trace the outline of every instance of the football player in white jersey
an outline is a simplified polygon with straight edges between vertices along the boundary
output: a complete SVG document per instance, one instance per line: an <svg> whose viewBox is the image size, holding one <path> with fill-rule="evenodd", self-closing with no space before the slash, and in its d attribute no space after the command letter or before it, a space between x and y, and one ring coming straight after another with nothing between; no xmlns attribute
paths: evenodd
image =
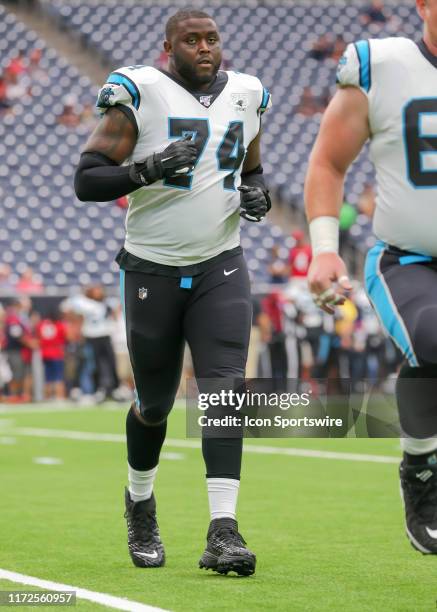
<svg viewBox="0 0 437 612"><path fill-rule="evenodd" d="M270 94L255 76L221 71L221 43L216 24L208 14L195 10L181 10L168 20L164 46L169 58L168 72L148 66L130 66L113 71L99 94L97 105L104 116L86 144L75 178L76 193L81 200L107 201L129 193L125 243L117 257L121 270L121 289L125 312L128 343L138 398L127 415L128 485L125 496L129 551L135 566L156 567L164 565L165 556L157 524L153 485L166 432L166 423L179 384L185 339L190 344L196 379L244 380L251 321L251 305L248 273L239 240L240 215L252 222L261 222L271 205L263 175L260 154L260 117L270 105ZM225 574L232 570L241 575L254 574L256 559L237 530L236 507L240 476L242 445L241 437L202 437L211 517L206 548L199 565Z"/></svg>
<svg viewBox="0 0 437 612"><path fill-rule="evenodd" d="M416 0L417 10L424 22L423 38L419 43L402 37L363 41L349 45L339 64L337 76L339 87L325 114L310 160L305 190L306 209L309 222L314 258L307 278L316 302L326 311L332 313L350 286L345 264L338 254L338 214L342 200L345 173L366 142L370 139L370 154L376 168L377 182L377 200L373 228L379 242L368 254L365 269L365 279L367 292L383 327L404 354L405 360L398 379L396 393L401 427L405 435L402 439L403 459L399 470L405 510L407 535L413 546L423 553L437 553L437 436L437 367L437 10L437 0Z"/></svg>

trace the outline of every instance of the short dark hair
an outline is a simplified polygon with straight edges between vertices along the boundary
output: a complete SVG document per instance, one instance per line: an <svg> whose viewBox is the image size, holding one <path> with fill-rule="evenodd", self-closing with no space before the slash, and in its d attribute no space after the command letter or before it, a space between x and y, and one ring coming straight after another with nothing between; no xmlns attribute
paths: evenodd
<svg viewBox="0 0 437 612"><path fill-rule="evenodd" d="M166 39L169 40L176 28L179 22L192 18L202 18L213 19L210 14L200 10L193 8L179 9L175 14L170 17L167 22L165 27L165 31Z"/></svg>

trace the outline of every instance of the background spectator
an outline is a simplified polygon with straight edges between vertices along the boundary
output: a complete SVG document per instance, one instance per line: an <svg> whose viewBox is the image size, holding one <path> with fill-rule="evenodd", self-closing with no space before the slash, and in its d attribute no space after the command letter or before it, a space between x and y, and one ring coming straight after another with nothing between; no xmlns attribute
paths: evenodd
<svg viewBox="0 0 437 612"><path fill-rule="evenodd" d="M383 25L388 21L388 17L385 9L382 0L373 0L365 9L362 14L361 18L364 24L368 25L374 23Z"/></svg>
<svg viewBox="0 0 437 612"><path fill-rule="evenodd" d="M7 100L12 104L13 104L22 100L30 95L30 93L20 78L20 74L15 71L5 70L4 76L6 85Z"/></svg>
<svg viewBox="0 0 437 612"><path fill-rule="evenodd" d="M311 245L306 241L304 232L301 230L296 230L291 233L295 241L295 245L290 249L289 258L289 262L290 278L306 278L312 257Z"/></svg>
<svg viewBox="0 0 437 612"><path fill-rule="evenodd" d="M277 289L269 293L261 302L261 308L263 315L259 319L261 337L268 347L269 359L269 369L265 371L261 372L262 377L272 378L272 391L285 390L286 385L288 362L286 348L286 337L284 333L284 296Z"/></svg>
<svg viewBox="0 0 437 612"><path fill-rule="evenodd" d="M8 87L6 78L4 76L0 76L0 111L6 111L10 109L12 105L12 103L8 96Z"/></svg>
<svg viewBox="0 0 437 612"><path fill-rule="evenodd" d="M342 36L337 36L334 43L330 57L336 64L338 63L344 52L346 47L346 44Z"/></svg>
<svg viewBox="0 0 437 612"><path fill-rule="evenodd" d="M121 385L119 396L124 395L131 396L130 390L134 389L133 374L129 356L126 337L126 329L122 306L120 303L114 310L114 319L111 336L112 344L114 348L117 374Z"/></svg>
<svg viewBox="0 0 437 612"><path fill-rule="evenodd" d="M10 60L5 69L8 74L13 74L19 77L26 71L25 62L25 56L23 51L20 51L17 56L16 56Z"/></svg>
<svg viewBox="0 0 437 612"><path fill-rule="evenodd" d="M27 74L31 83L37 83L41 85L47 85L49 82L49 78L46 70L41 66L42 55L42 49L36 47L31 53L29 57L29 61L27 69Z"/></svg>
<svg viewBox="0 0 437 612"><path fill-rule="evenodd" d="M326 33L317 39L314 43L309 53L309 57L319 61L326 59L330 56L333 50L333 45L332 41Z"/></svg>
<svg viewBox="0 0 437 612"><path fill-rule="evenodd" d="M9 292L13 293L14 286L11 280L11 268L8 264L4 264L0 263L0 292L5 293Z"/></svg>
<svg viewBox="0 0 437 612"><path fill-rule="evenodd" d="M80 115L75 110L77 104L77 100L72 96L67 96L64 101L64 105L63 109L61 113L57 119L58 123L67 127L73 128L78 126L81 121Z"/></svg>
<svg viewBox="0 0 437 612"><path fill-rule="evenodd" d="M97 123L98 119L96 115L95 108L94 104L90 103L91 102L86 102L83 106L83 108L80 114L79 119L80 124L86 126L88 130L92 130Z"/></svg>
<svg viewBox="0 0 437 612"><path fill-rule="evenodd" d="M275 284L280 284L288 282L289 272L289 268L285 261L280 257L279 248L277 245L274 245L271 250L271 257L270 262L268 265L268 269L270 277L270 283Z"/></svg>
<svg viewBox="0 0 437 612"><path fill-rule="evenodd" d="M111 335L113 323L111 310L105 300L105 293L103 287L99 285L89 287L84 293L68 300L64 303L64 308L83 317L83 326L82 331L85 342L83 347L84 363L81 370L81 388L86 397L98 392L102 400L112 395L119 385L119 381L116 369L115 356L111 340Z"/></svg>
<svg viewBox="0 0 437 612"><path fill-rule="evenodd" d="M28 314L29 306L24 300L14 299L10 303L6 311L4 332L5 344L5 354L12 372L12 378L8 386L8 401L21 402L31 400L31 382L29 382L31 373L31 363L32 349L38 347L32 335Z"/></svg>
<svg viewBox="0 0 437 612"><path fill-rule="evenodd" d="M299 104L296 110L296 112L307 117L313 116L318 113L322 113L325 109L326 105L313 92L312 88L310 86L306 86L303 91Z"/></svg>
<svg viewBox="0 0 437 612"><path fill-rule="evenodd" d="M117 207L121 208L122 209L127 209L128 207L128 201L126 196L123 196L119 198L115 201Z"/></svg>
<svg viewBox="0 0 437 612"><path fill-rule="evenodd" d="M65 349L67 340L66 329L64 322L60 320L59 310L55 310L52 314L46 317L42 318L36 326L36 336L38 340L44 366L45 392L44 394L46 399L56 399L61 400L65 398L64 369Z"/></svg>
<svg viewBox="0 0 437 612"><path fill-rule="evenodd" d="M39 294L43 292L44 288L38 276L34 275L33 271L31 267L27 267L23 272L18 281L15 287L16 292L19 294Z"/></svg>

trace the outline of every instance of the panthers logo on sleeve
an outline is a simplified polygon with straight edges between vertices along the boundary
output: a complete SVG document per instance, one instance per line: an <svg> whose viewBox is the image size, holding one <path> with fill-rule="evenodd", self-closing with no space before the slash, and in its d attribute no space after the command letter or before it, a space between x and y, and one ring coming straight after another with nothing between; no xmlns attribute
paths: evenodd
<svg viewBox="0 0 437 612"><path fill-rule="evenodd" d="M105 86L100 90L97 101L96 106L102 108L107 108L112 105L111 98L115 96L115 92L113 86Z"/></svg>
<svg viewBox="0 0 437 612"><path fill-rule="evenodd" d="M110 74L107 81L99 91L97 99L96 106L104 114L111 106L121 105L129 107L135 113L139 109L141 97L139 89L137 85L133 79L126 75L122 71L130 70L125 68Z"/></svg>
<svg viewBox="0 0 437 612"><path fill-rule="evenodd" d="M343 54L338 63L336 75L336 82L340 84L341 80L342 72L348 61L347 55Z"/></svg>
<svg viewBox="0 0 437 612"><path fill-rule="evenodd" d="M370 44L369 40L362 40L348 45L343 55L340 59L337 67L336 80L337 84L341 87L353 86L358 87L365 93L369 94L372 83L371 57Z"/></svg>

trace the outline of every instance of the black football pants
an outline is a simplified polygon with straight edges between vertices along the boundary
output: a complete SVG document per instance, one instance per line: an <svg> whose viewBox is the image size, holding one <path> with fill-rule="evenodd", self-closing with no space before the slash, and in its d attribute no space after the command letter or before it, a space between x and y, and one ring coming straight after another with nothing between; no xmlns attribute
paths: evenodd
<svg viewBox="0 0 437 612"><path fill-rule="evenodd" d="M405 435L415 438L429 438L437 435L437 259L426 255L406 252L380 242L369 251L366 262L366 287L371 301L384 328L403 353L407 361L401 369L396 388L396 394L401 427Z"/></svg>
<svg viewBox="0 0 437 612"><path fill-rule="evenodd" d="M124 304L128 346L133 370L137 396L137 406L146 424L152 427L164 423L173 405L180 380L185 340L189 343L196 378L227 378L240 380L244 378L251 324L251 307L249 279L245 260L240 253L225 260L213 263L197 275L190 277L177 277L138 271L121 270L121 285ZM204 438L202 445L208 476L240 478L242 439L230 439Z"/></svg>

